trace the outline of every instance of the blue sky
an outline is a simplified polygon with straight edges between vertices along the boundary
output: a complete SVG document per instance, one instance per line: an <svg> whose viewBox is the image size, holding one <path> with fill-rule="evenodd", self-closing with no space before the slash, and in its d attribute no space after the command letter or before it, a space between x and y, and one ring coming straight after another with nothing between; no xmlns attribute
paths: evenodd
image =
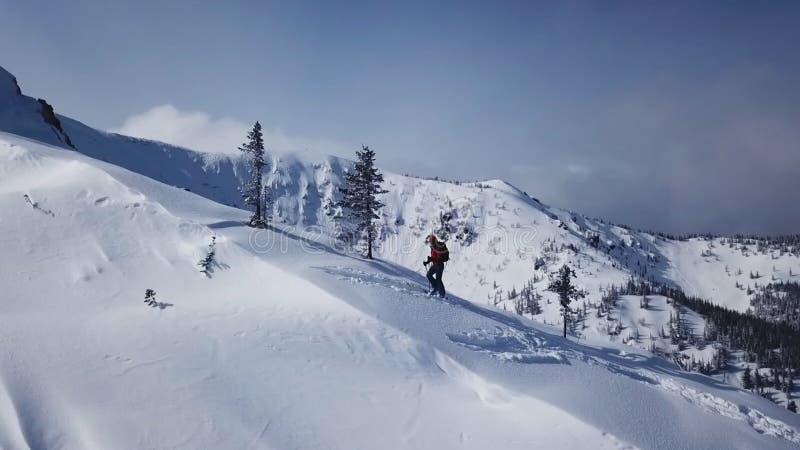
<svg viewBox="0 0 800 450"><path fill-rule="evenodd" d="M618 222L670 232L703 231L781 233L800 232L800 174L800 2L511 2L303 2L153 2L0 0L0 64L16 75L26 93L48 99L61 112L94 126L222 151L235 146L242 127L255 120L262 121L275 148L304 148L346 155L364 142L374 148L386 170L452 178L503 178L547 202Z"/></svg>

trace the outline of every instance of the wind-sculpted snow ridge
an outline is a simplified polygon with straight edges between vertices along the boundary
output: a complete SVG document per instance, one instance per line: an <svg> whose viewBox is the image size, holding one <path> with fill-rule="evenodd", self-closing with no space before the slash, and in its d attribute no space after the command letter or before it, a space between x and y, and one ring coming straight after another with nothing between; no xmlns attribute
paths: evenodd
<svg viewBox="0 0 800 450"><path fill-rule="evenodd" d="M553 362L568 363L568 359L580 359L587 362L604 366L611 372L618 373L656 388L679 395L691 404L709 412L745 422L758 432L781 438L800 445L800 434L797 429L784 422L769 417L757 409L750 408L682 384L674 379L661 376L643 367L635 369L594 357L587 357L581 353L557 347L548 347L546 340L530 332L523 332L507 327L498 326L491 330L477 329L455 334L447 334L450 340L473 350L487 353L499 360L521 363L538 363ZM644 361L645 359L632 355L623 357Z"/></svg>
<svg viewBox="0 0 800 450"><path fill-rule="evenodd" d="M468 349L485 353L498 360L514 363L532 364L537 363L556 363L569 364L569 360L577 360L602 366L611 372L623 375L652 387L679 395L691 404L709 412L745 422L758 432L781 438L800 445L800 434L797 429L784 422L769 417L757 409L735 403L677 382L674 378L661 376L643 366L622 365L609 360L587 355L582 352L559 345L532 329L525 327L521 329L504 325L497 325L492 329L479 328L453 333L446 333L449 340ZM340 279L359 284L369 284L386 288L416 296L425 296L422 288L416 283L394 279L389 276L341 267L339 268L327 268L326 272L334 274ZM614 359L635 362L645 362L649 359L636 354L620 353Z"/></svg>
<svg viewBox="0 0 800 450"><path fill-rule="evenodd" d="M689 402L710 412L746 422L758 432L782 438L794 443L800 445L800 434L797 429L781 421L769 417L759 410L740 405L705 392L678 384L672 379L664 379L657 376L653 377L658 380L658 387L680 395Z"/></svg>
<svg viewBox="0 0 800 450"><path fill-rule="evenodd" d="M730 440L714 435L712 423L740 423L757 435L771 436L778 439L770 444L782 448L793 448L797 443L797 417L767 401L735 390L706 377L680 371L673 364L626 346L621 348L598 348L567 341L556 335L557 331L542 329L533 323L509 314L480 307L455 297L442 300L426 296L420 276L381 266L368 270L339 265L312 267L326 273L336 280L359 286L391 302L378 304L370 299L350 302L414 336L441 344L436 346L451 359L474 362L465 366L482 374L491 373L491 379L503 379L505 372L513 373L514 380L509 382L512 392L536 393L566 408L580 408L575 403L589 398L604 405L598 412L596 404L588 408L587 416L598 421L613 417L609 431L642 448L754 448L742 441L724 444L714 439ZM668 403L689 435L693 426L686 423L697 419L696 437L685 436L686 444L673 436L661 442L642 436L635 438L619 430L619 425L630 420L639 404L646 405L658 404L656 411ZM498 364L487 364L485 359L479 358L480 363L447 345L448 342L471 353L487 356ZM481 398L488 398L490 403L499 403L502 396L485 387L476 394ZM476 317L470 314L462 315L458 311L470 312L487 320L475 327ZM646 406L640 413L644 419L653 414L653 408ZM668 413L664 410L657 413L660 419L669 421ZM567 389L556 380L571 380ZM419 310L420 303L427 305L425 313ZM768 410L778 414L781 418L766 414ZM553 389L565 397L552 396ZM519 384L521 379L532 382Z"/></svg>

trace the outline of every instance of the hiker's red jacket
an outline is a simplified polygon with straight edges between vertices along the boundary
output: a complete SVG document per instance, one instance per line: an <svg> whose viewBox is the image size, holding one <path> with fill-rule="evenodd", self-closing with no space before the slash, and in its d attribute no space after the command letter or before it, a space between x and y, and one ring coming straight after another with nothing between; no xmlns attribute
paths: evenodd
<svg viewBox="0 0 800 450"><path fill-rule="evenodd" d="M443 255L444 251L437 242L432 246L429 261L434 264L443 264Z"/></svg>

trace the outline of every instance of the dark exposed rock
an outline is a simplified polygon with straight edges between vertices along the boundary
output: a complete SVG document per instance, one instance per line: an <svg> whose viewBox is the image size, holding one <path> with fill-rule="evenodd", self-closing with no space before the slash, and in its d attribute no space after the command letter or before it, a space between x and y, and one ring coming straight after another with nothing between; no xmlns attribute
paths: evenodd
<svg viewBox="0 0 800 450"><path fill-rule="evenodd" d="M63 129L60 121L56 115L52 106L43 99L39 97L38 101L41 106L41 115L45 122L52 126L60 132L60 137L62 137L64 142L71 147L75 148L71 141L69 137Z"/></svg>

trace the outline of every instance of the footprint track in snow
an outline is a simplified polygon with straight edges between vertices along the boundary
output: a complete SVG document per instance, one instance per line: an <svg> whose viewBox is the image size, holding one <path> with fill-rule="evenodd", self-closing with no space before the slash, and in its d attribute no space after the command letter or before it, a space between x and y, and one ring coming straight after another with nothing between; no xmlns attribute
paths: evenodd
<svg viewBox="0 0 800 450"><path fill-rule="evenodd" d="M566 363L566 357L563 350L546 346L546 342L531 333L526 333L506 327L497 326L492 330L479 328L459 333L448 333L447 336L450 341L470 349L488 353L494 358L507 361L526 363L548 362L553 363Z"/></svg>

